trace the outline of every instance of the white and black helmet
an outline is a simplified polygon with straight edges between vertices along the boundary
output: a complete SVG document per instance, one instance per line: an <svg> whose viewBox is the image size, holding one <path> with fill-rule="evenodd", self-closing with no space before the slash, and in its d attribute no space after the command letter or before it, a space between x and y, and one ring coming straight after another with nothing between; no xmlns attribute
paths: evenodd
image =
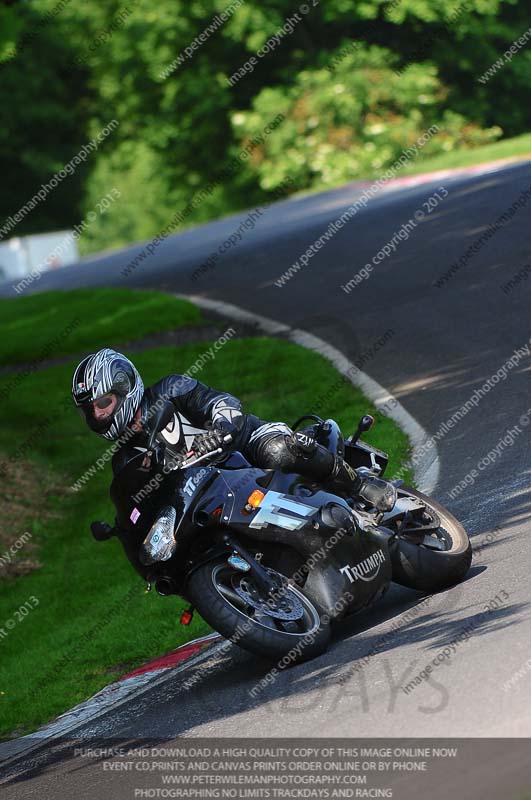
<svg viewBox="0 0 531 800"><path fill-rule="evenodd" d="M140 405L144 392L144 385L139 373L131 361L123 355L112 349L106 348L88 356L78 365L74 373L72 387L72 394L75 404L81 411L90 429L111 440L117 440L132 421L134 416ZM115 394L119 400L113 414L102 420L97 420L94 415L93 402L109 393Z"/></svg>

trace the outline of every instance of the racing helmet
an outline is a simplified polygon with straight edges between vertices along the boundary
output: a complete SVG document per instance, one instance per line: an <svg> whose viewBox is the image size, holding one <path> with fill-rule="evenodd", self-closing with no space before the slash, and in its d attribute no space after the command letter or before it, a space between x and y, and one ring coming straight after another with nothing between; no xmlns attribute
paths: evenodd
<svg viewBox="0 0 531 800"><path fill-rule="evenodd" d="M72 386L72 395L75 404L81 412L89 428L107 439L114 440L118 439L132 421L144 394L144 385L139 373L133 363L123 355L110 348L105 348L84 358L74 371ZM102 408L114 401L107 395L115 395L117 401L112 413L102 419L96 419L94 412L94 401L100 401Z"/></svg>

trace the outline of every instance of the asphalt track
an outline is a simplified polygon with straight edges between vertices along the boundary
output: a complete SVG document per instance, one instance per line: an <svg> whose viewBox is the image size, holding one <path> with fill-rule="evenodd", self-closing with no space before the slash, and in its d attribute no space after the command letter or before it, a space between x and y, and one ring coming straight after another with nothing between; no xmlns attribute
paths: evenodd
<svg viewBox="0 0 531 800"><path fill-rule="evenodd" d="M519 350L530 344L530 282L531 163L524 162L484 175L457 177L378 195L281 288L274 283L357 195L352 187L278 204L262 214L256 225L207 272L194 281L190 276L246 217L245 213L170 238L125 278L120 272L142 246L44 275L30 290L102 285L153 287L226 301L315 334L335 346L393 394L431 435ZM383 602L346 625L328 652L312 662L281 673L276 681L253 699L248 693L269 668L258 659L236 650L212 664L191 692L167 683L78 732L82 736L170 739L179 736L529 737L531 733L531 672L517 673L531 657L529 567L531 560L529 517L531 512L529 419L521 417L531 408L530 380L531 356L523 353L470 411L437 442L442 469L434 495L464 522L477 550L468 579L460 586L432 598L381 644L382 639L421 598L419 593L394 586ZM340 288L383 247L441 185L449 193L350 294ZM433 283L529 188L530 199L439 288ZM68 773L68 761L37 774L31 782L3 789L5 798L20 797L21 788L46 796L55 779ZM493 793L500 765L481 765L477 797L513 797ZM401 689L446 648L452 652L409 694ZM475 468L476 474L464 491L449 493ZM526 773L525 756L513 763L512 776ZM510 292L501 289L521 269L521 279ZM393 333L378 350L376 344L389 328ZM377 647L357 672L352 666ZM14 297L11 285L3 284L1 294ZM67 778L79 797L75 775ZM83 783L95 774L85 767ZM100 797L97 780L91 797ZM480 461L498 448L488 463ZM497 608L484 612L490 601Z"/></svg>

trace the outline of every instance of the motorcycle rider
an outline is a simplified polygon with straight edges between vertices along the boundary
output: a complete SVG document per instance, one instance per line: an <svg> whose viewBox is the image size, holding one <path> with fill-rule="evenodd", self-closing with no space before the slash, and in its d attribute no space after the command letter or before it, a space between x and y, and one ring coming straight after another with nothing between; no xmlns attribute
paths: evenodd
<svg viewBox="0 0 531 800"><path fill-rule="evenodd" d="M221 447L228 452L238 450L255 467L297 473L349 496L355 495L361 481L354 470L339 456L333 454L305 433L293 432L284 422L267 422L254 415L243 412L241 402L229 393L217 391L186 375L169 375L145 390L139 371L126 356L109 348L103 348L96 353L86 356L74 371L72 386L73 400L91 430L121 445L112 458L113 473L117 472L126 459L128 448L145 449L152 431L153 409L168 401L173 405L174 414L171 423L158 435L157 440L164 443L165 457L178 459L183 453L191 450L200 455ZM105 523L98 522L91 525L93 535L100 541L120 532ZM233 440L227 445L223 439L230 433Z"/></svg>

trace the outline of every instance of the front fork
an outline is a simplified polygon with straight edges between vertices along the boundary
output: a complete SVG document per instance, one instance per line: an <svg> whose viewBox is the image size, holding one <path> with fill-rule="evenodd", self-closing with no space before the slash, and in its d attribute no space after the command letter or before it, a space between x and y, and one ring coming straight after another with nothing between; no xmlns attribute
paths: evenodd
<svg viewBox="0 0 531 800"><path fill-rule="evenodd" d="M247 551L240 543L235 540L228 534L224 533L222 537L223 542L242 558L248 564L250 573L253 577L258 588L267 595L278 589L277 584L272 579L270 575L254 556Z"/></svg>

